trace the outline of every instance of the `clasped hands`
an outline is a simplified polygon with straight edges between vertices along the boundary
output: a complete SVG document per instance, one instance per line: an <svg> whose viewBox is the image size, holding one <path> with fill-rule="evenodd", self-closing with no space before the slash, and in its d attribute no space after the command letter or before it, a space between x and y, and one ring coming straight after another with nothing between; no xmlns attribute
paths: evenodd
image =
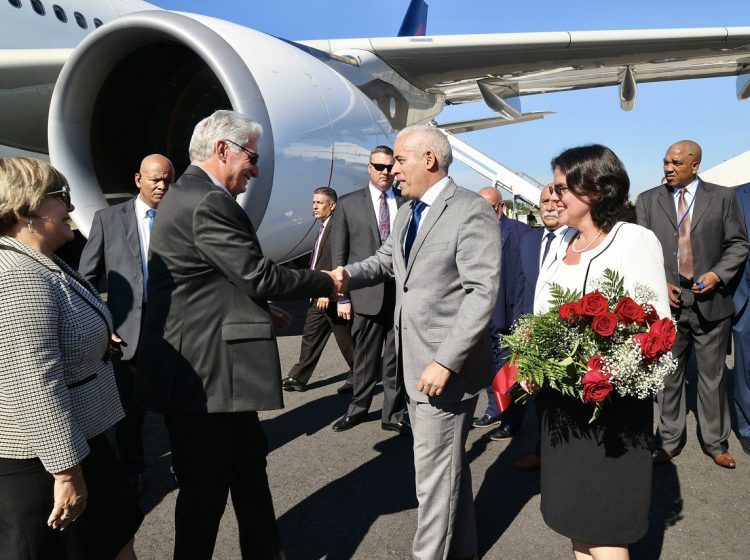
<svg viewBox="0 0 750 560"><path fill-rule="evenodd" d="M322 271L330 277L333 282L333 290L331 298L332 300L337 301L343 297L348 292L349 274L342 265L331 271Z"/></svg>
<svg viewBox="0 0 750 560"><path fill-rule="evenodd" d="M709 294L718 286L721 281L718 275L712 271L709 271L696 279L690 290L695 294L700 295ZM681 304L680 295L682 290L680 286L668 283L668 294L670 306L674 308L679 308Z"/></svg>

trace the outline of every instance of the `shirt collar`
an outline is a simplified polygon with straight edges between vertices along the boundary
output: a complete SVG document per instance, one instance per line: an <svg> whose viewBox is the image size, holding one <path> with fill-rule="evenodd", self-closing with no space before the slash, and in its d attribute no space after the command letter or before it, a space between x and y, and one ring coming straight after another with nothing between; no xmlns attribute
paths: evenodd
<svg viewBox="0 0 750 560"><path fill-rule="evenodd" d="M228 195L232 198L235 198L229 190L217 179L209 172L203 167L199 164L193 164L200 168L209 178L211 182L220 188Z"/></svg>
<svg viewBox="0 0 750 560"><path fill-rule="evenodd" d="M391 185L386 191L382 191L372 184L370 181L368 185L369 187L371 196L374 201L379 199L382 192L386 192L386 199L395 199L395 194Z"/></svg>
<svg viewBox="0 0 750 560"><path fill-rule="evenodd" d="M424 203L428 206L432 206L444 188L449 184L451 180L449 176L446 176L429 188L427 190L419 200Z"/></svg>
<svg viewBox="0 0 750 560"><path fill-rule="evenodd" d="M696 177L690 184L686 186L686 191L691 197L695 195L698 185L700 179L697 175ZM680 188L674 188L672 193L676 196L680 193Z"/></svg>
<svg viewBox="0 0 750 560"><path fill-rule="evenodd" d="M142 200L140 196L135 197L135 208L136 216L140 219L148 217L147 212L152 209L151 207Z"/></svg>

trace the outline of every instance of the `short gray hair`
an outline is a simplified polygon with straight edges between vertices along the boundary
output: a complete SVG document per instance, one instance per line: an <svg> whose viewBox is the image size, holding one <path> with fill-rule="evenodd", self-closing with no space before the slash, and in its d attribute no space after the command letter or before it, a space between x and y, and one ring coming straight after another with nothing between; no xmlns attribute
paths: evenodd
<svg viewBox="0 0 750 560"><path fill-rule="evenodd" d="M410 139L414 144L414 150L422 154L429 149L435 156L440 170L447 171L453 160L452 150L447 138L440 130L433 126L429 125L414 125L401 130L397 136L397 139Z"/></svg>
<svg viewBox="0 0 750 560"><path fill-rule="evenodd" d="M201 162L209 160L214 153L216 144L219 140L230 140L229 146L232 151L239 152L240 148L232 144L243 145L253 139L258 139L262 134L262 126L236 111L218 110L198 123L195 127L189 146L189 155L191 162Z"/></svg>

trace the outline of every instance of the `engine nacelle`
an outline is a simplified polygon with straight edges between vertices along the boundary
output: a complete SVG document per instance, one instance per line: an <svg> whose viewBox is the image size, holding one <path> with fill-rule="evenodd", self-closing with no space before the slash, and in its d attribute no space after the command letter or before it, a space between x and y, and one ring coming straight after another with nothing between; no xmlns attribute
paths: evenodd
<svg viewBox="0 0 750 560"><path fill-rule="evenodd" d="M111 199L136 194L133 176L142 158L149 153L161 153L172 159L178 174L188 165L188 145L195 123L217 109L234 109L262 124L260 174L238 200L255 225L266 255L281 262L308 252L314 239L311 201L314 187L332 186L340 195L365 185L369 149L379 144L392 144L393 131L380 109L356 87L324 63L294 45L261 32L213 18L170 12L150 11L126 15L102 27L82 42L61 71L51 102L48 131L50 160L68 177L76 210L73 218L87 235L94 213Z"/></svg>

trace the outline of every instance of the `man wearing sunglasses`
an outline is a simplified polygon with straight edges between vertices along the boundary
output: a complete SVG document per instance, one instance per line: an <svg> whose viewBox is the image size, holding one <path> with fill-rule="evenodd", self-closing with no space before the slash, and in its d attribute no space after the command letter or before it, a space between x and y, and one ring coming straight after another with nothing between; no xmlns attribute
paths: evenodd
<svg viewBox="0 0 750 560"><path fill-rule="evenodd" d="M139 495L142 490L142 477L145 465L142 432L144 411L133 402L136 368L143 313L147 301L146 282L148 277L147 262L151 228L159 203L174 179L174 170L171 161L158 153L144 158L135 177L135 185L140 193L131 200L100 210L95 214L87 243L82 252L79 269L82 276L107 294L107 304L113 316L115 330L125 343L121 346L122 356L113 361L118 388L126 417L117 424L115 431L117 448L131 484Z"/></svg>
<svg viewBox="0 0 750 560"><path fill-rule="evenodd" d="M175 515L175 559L212 559L218 527L230 492L237 521L242 558L283 558L266 471L267 442L256 411L283 408L279 355L268 299L289 299L331 296L344 288L324 273L312 270L293 270L275 264L263 255L253 224L234 198L246 190L249 181L260 174L258 151L262 129L259 124L233 111L218 111L196 124L188 150L192 162L162 201L152 233L149 261L148 302L135 396L146 409L164 413L171 444L172 462L179 486Z"/></svg>
<svg viewBox="0 0 750 560"><path fill-rule="evenodd" d="M339 317L352 320L352 336L354 341L353 386L352 400L346 412L332 427L334 431L346 431L365 420L382 370L384 397L381 428L403 434L411 433L405 418L405 390L397 375L393 322L393 313L395 305L395 288L392 279L371 287L351 291L347 299L338 302ZM363 260L375 253L389 236L398 208L403 204L403 198L393 188L394 178L392 174L394 160L392 148L385 146L378 146L371 151L368 165L369 183L367 187L341 197L332 221L332 263L334 268Z"/></svg>

